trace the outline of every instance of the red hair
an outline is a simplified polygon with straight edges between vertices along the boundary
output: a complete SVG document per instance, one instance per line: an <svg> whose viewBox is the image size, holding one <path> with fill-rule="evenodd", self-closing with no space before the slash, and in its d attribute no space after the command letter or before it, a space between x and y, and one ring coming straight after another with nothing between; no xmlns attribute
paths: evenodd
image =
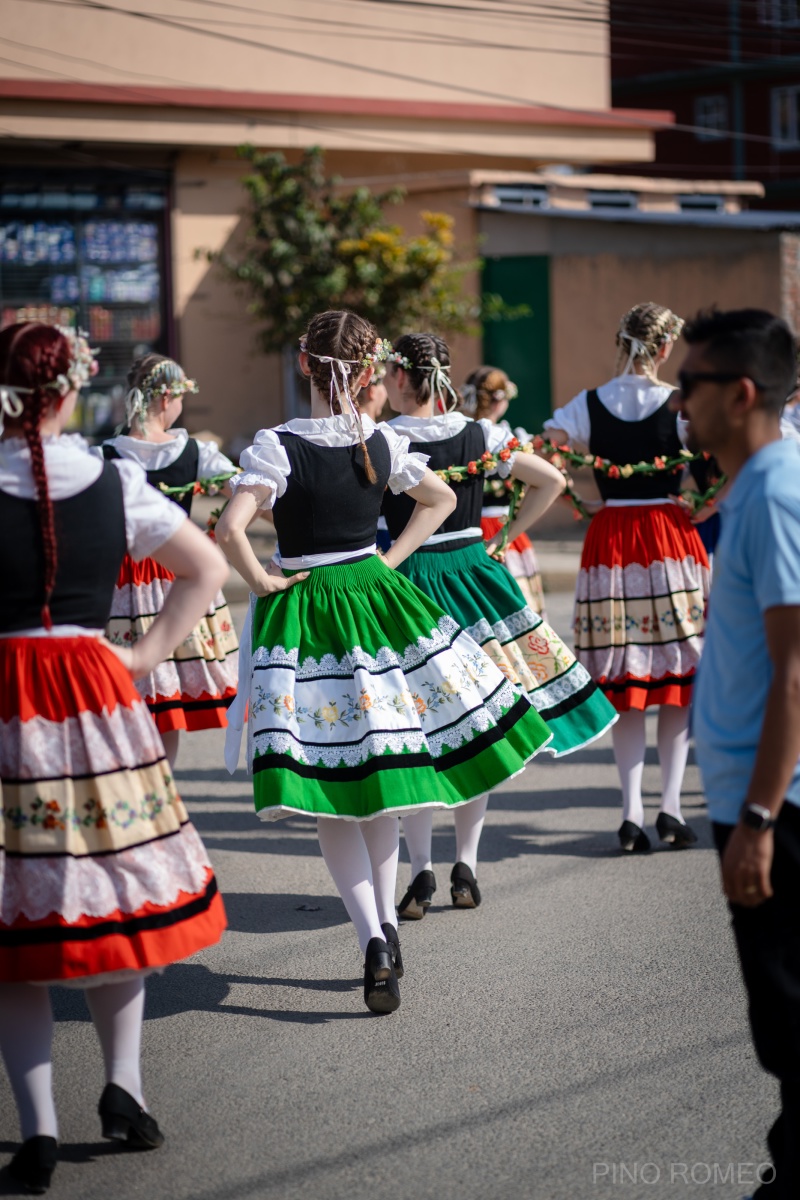
<svg viewBox="0 0 800 1200"><path fill-rule="evenodd" d="M58 562L54 512L49 492L40 427L42 420L53 401L59 398L59 390L46 386L53 383L59 375L66 375L71 365L71 349L68 339L51 325L28 322L10 326L0 331L0 383L21 389L19 396L23 406L22 416L6 424L14 428L18 425L29 447L44 554L44 594L41 623L47 628L53 627L49 606L53 593Z"/></svg>

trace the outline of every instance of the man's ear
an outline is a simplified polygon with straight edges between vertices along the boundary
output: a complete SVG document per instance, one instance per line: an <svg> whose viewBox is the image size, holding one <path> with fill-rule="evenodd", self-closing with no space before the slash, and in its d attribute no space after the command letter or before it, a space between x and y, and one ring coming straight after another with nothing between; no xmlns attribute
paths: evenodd
<svg viewBox="0 0 800 1200"><path fill-rule="evenodd" d="M758 406L759 401L758 394L758 390L753 380L745 376L739 382L740 391L736 399L736 403L742 410L747 412L751 411Z"/></svg>

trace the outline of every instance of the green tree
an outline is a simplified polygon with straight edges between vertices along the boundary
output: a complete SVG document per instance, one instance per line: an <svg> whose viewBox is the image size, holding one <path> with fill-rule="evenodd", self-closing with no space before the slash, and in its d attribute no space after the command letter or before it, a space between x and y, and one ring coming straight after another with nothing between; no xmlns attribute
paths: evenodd
<svg viewBox="0 0 800 1200"><path fill-rule="evenodd" d="M239 254L207 253L234 279L245 285L251 296L249 309L263 324L260 341L267 352L278 351L296 342L314 313L330 308L348 307L372 320L382 336L395 337L402 332L427 326L441 332L475 330L482 316L517 315L504 310L499 297L487 296L478 302L463 291L464 275L480 266L479 261L457 261L451 217L443 213L424 212L425 232L411 236L387 219L385 208L404 197L400 187L376 194L364 186L345 192L325 171L323 151L317 147L307 150L298 164L290 166L282 153L264 153L246 144L237 152L251 167L243 181L249 200L250 228Z"/></svg>

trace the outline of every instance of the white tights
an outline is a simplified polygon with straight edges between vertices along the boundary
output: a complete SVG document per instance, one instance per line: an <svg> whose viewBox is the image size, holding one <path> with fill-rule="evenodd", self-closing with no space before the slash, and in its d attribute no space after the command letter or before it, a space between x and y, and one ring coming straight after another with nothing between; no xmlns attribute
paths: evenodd
<svg viewBox="0 0 800 1200"><path fill-rule="evenodd" d="M319 842L324 861L356 929L362 953L371 938L383 938L382 923L397 925L395 898L399 845L399 822L397 817L389 813L364 821L319 817L317 823Z"/></svg>
<svg viewBox="0 0 800 1200"><path fill-rule="evenodd" d="M453 809L456 841L456 861L463 862L476 874L478 849L489 798L488 793ZM403 814L403 831L411 862L411 875L412 881L422 870L432 870L432 809L428 807Z"/></svg>
<svg viewBox="0 0 800 1200"><path fill-rule="evenodd" d="M58 1137L58 1127L52 1092L52 1053L53 1020L49 992L46 987L28 983L0 984L0 1047L17 1104L23 1141L34 1136ZM100 985L86 989L86 997L104 1057L106 1081L115 1083L127 1091L143 1106L139 1061L144 1000L144 978L140 976L124 982Z"/></svg>
<svg viewBox="0 0 800 1200"><path fill-rule="evenodd" d="M644 811L642 797L642 779L645 756L645 712L636 710L621 713L612 730L614 753L620 777L623 800L623 820L628 820L640 827L644 827ZM680 804L680 793L689 750L689 708L663 705L658 708L657 743L662 782L662 794L660 810L683 822Z"/></svg>

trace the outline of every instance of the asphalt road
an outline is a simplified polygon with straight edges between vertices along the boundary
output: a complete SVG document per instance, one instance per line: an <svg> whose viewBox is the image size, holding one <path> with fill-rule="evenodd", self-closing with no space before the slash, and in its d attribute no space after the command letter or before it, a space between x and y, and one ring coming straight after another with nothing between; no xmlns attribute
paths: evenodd
<svg viewBox="0 0 800 1200"><path fill-rule="evenodd" d="M485 901L478 911L451 911L447 883L455 845L447 816L436 819L437 901L423 921L400 926L406 969L399 1012L379 1018L367 1013L360 994L362 964L355 937L321 860L312 823L299 818L261 826L253 816L247 777L224 772L220 733L187 737L179 759L179 785L213 859L226 900L230 928L219 946L149 981L143 1056L147 1099L168 1138L162 1151L125 1155L101 1140L95 1108L103 1084L100 1056L82 994L55 988L55 1073L63 1155L50 1192L56 1200L168 1197L172 1200L451 1200L583 1200L589 1198L741 1197L751 1191L754 1167L765 1159L764 1134L777 1108L777 1087L759 1069L749 1040L745 1006L695 766L689 766L684 787L685 814L700 834L700 848L625 860L615 851L619 801L609 737L559 763L545 756L492 796L478 875ZM9 1087L0 1081L0 1155L6 1160L19 1136ZM645 786L650 833L659 804L652 723ZM570 597L551 596L550 616L563 633L569 628ZM409 867L401 862L398 896L406 885Z"/></svg>

